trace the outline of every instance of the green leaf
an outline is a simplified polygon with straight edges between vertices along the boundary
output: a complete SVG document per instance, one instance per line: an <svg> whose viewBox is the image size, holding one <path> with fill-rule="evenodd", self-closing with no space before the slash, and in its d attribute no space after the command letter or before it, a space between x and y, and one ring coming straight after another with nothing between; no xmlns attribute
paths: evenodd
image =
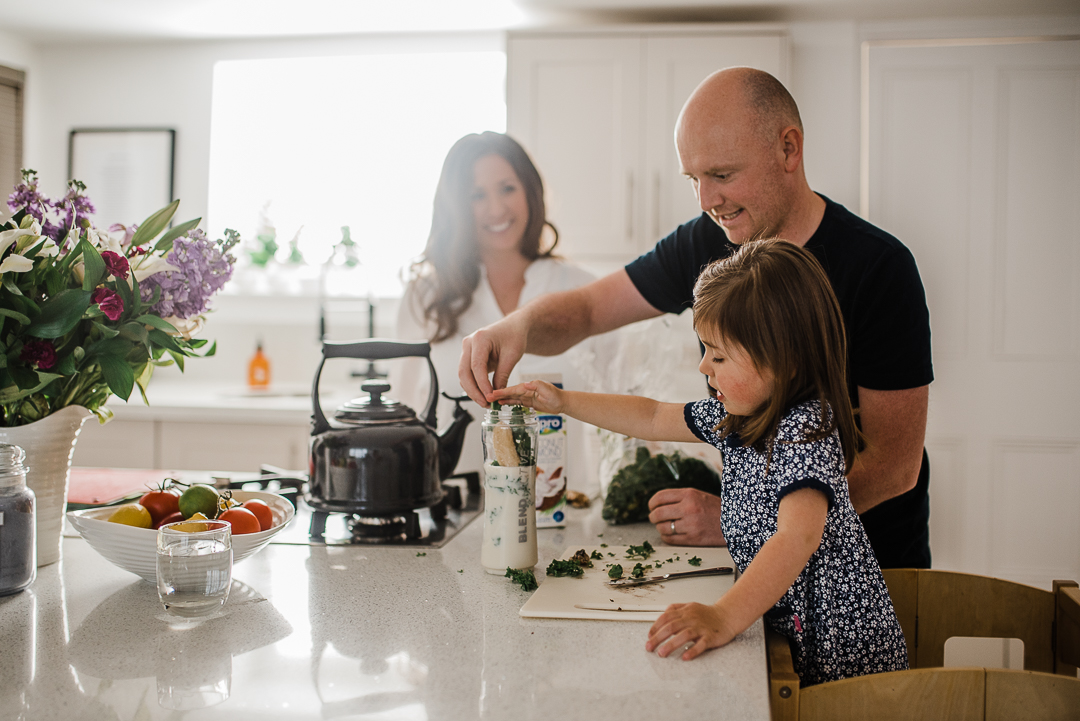
<svg viewBox="0 0 1080 721"><path fill-rule="evenodd" d="M12 318L22 325L26 325L27 326L31 324L31 320L25 315L16 311L5 308L0 308L0 316L4 316Z"/></svg>
<svg viewBox="0 0 1080 721"><path fill-rule="evenodd" d="M168 353L174 360L177 366L182 373L184 370L184 355L170 350L169 349Z"/></svg>
<svg viewBox="0 0 1080 721"><path fill-rule="evenodd" d="M77 325L90 304L91 293L85 290L67 289L42 304L40 316L30 325L26 332L30 336L49 339L57 338L71 331Z"/></svg>
<svg viewBox="0 0 1080 721"><path fill-rule="evenodd" d="M107 326L97 321L93 321L92 326L97 329L102 335L102 337L107 339L116 337L121 331Z"/></svg>
<svg viewBox="0 0 1080 721"><path fill-rule="evenodd" d="M10 403L40 391L56 379L62 377L56 374L39 371L28 371L36 377L36 382L25 388L20 388L17 380L15 385L6 387L0 391L0 404Z"/></svg>
<svg viewBox="0 0 1080 721"><path fill-rule="evenodd" d="M175 200L167 206L153 214L140 224L132 238L132 245L139 246L144 245L154 238L165 229L178 208L179 200Z"/></svg>
<svg viewBox="0 0 1080 721"><path fill-rule="evenodd" d="M148 345L149 343L148 333L145 327L141 323L135 322L129 322L120 327L119 332L121 336L130 340Z"/></svg>
<svg viewBox="0 0 1080 721"><path fill-rule="evenodd" d="M69 354L60 359L55 369L56 372L64 376L69 376L74 375L77 371L74 355L73 354Z"/></svg>
<svg viewBox="0 0 1080 721"><path fill-rule="evenodd" d="M23 296L23 294L15 282L14 274L6 274L3 279L3 287L15 296Z"/></svg>
<svg viewBox="0 0 1080 721"><path fill-rule="evenodd" d="M148 332L151 342L166 349L181 353L184 351L173 337L159 330L155 329Z"/></svg>
<svg viewBox="0 0 1080 721"><path fill-rule="evenodd" d="M156 252L160 251L171 250L172 244L175 239L185 234L196 227L201 221L200 217L176 226L165 232L155 245L153 250Z"/></svg>
<svg viewBox="0 0 1080 721"><path fill-rule="evenodd" d="M144 314L134 319L135 322L147 325L170 334L174 334L178 333L177 329L171 324L157 316L149 314Z"/></svg>
<svg viewBox="0 0 1080 721"><path fill-rule="evenodd" d="M103 281L106 275L106 267L104 261L97 249L92 246L86 239L80 241L80 245L83 246L84 268L83 291L92 291Z"/></svg>
<svg viewBox="0 0 1080 721"><path fill-rule="evenodd" d="M125 401L129 398L134 386L135 374L130 364L122 358L111 355L104 355L96 359L102 370L103 376L111 391Z"/></svg>

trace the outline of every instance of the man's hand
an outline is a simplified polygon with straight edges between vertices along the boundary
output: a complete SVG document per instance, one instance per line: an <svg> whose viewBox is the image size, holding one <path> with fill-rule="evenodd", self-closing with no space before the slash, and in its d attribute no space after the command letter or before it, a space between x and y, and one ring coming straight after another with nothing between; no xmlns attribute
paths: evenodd
<svg viewBox="0 0 1080 721"><path fill-rule="evenodd" d="M720 546L726 544L720 525L721 501L719 497L696 489L683 488L658 491L649 501L649 521L655 524L664 542L670 545L705 546Z"/></svg>
<svg viewBox="0 0 1080 721"><path fill-rule="evenodd" d="M463 390L481 407L487 408L493 390L505 387L512 370L524 354L527 334L525 327L519 323L520 313L514 313L500 321L477 331L464 338L462 344L462 353L459 364L459 381ZM491 382L487 375L494 372Z"/></svg>

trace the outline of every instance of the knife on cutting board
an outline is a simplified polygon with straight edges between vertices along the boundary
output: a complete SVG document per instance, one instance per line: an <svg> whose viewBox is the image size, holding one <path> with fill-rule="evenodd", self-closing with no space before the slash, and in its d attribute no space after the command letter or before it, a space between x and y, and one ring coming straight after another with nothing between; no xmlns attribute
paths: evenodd
<svg viewBox="0 0 1080 721"><path fill-rule="evenodd" d="M683 578L717 575L727 575L733 573L733 567L725 566L705 569L699 569L683 572L675 572L639 578L623 578L607 581L607 585L615 587L625 587L636 586L667 581Z"/></svg>

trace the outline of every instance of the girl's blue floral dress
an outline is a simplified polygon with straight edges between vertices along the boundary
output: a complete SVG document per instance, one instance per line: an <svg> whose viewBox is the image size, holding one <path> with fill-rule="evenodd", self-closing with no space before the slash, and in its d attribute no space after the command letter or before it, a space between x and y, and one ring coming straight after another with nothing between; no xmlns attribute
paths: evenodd
<svg viewBox="0 0 1080 721"><path fill-rule="evenodd" d="M788 492L807 487L819 489L829 498L829 509L821 543L794 584L764 617L771 628L792 640L794 666L804 686L868 674L909 668L905 641L879 567L860 520L850 501L839 434L835 431L824 439L806 443L807 436L821 425L821 404L814 400L791 408L778 426L777 436L765 452L743 446L736 433L721 440L713 430L726 414L723 405L713 397L685 405L686 424L703 441L720 448L723 457L721 526L731 554L742 573L765 542L776 533L779 502Z"/></svg>

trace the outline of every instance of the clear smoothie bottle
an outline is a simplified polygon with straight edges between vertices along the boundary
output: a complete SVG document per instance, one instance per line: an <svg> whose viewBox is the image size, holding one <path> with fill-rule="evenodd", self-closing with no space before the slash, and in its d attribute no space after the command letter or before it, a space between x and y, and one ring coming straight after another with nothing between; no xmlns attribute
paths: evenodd
<svg viewBox="0 0 1080 721"><path fill-rule="evenodd" d="M532 568L538 562L536 530L535 494L538 425L536 411L522 406L508 406L494 403L485 415L483 425L485 505L481 564L489 573L503 575L508 567L517 570Z"/></svg>

